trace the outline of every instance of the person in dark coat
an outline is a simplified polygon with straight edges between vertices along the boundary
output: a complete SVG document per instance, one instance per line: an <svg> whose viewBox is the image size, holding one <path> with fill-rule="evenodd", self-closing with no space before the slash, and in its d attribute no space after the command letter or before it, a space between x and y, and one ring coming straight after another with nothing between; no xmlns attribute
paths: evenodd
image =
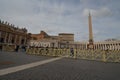
<svg viewBox="0 0 120 80"><path fill-rule="evenodd" d="M74 49L72 48L70 48L71 55L73 58L74 54Z"/></svg>
<svg viewBox="0 0 120 80"><path fill-rule="evenodd" d="M16 50L17 53L19 49L19 45L17 45L15 50Z"/></svg>

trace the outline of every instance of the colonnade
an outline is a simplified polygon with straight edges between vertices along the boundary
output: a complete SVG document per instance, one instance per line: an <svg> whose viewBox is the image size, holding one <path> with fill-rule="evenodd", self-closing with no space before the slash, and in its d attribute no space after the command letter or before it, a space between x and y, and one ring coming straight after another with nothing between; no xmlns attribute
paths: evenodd
<svg viewBox="0 0 120 80"><path fill-rule="evenodd" d="M111 42L109 43L102 43L94 44L94 49L95 49L108 50L106 49L111 50L120 50L120 42L116 42L112 43Z"/></svg>
<svg viewBox="0 0 120 80"><path fill-rule="evenodd" d="M95 47L92 49L97 50L120 50L120 41L102 41L104 42L100 41L102 42L94 42L93 46ZM84 50L88 49L88 43L86 42L81 42L79 43L80 42L76 43L69 44L69 47L71 47L79 49Z"/></svg>
<svg viewBox="0 0 120 80"><path fill-rule="evenodd" d="M95 42L94 44L94 48L92 49L97 50L108 50L106 49L111 50L120 50L120 41L107 41L109 42L105 41L107 42ZM78 49L84 50L89 49L87 47L88 43L87 42L85 43L74 44L72 45L76 48L80 48Z"/></svg>
<svg viewBox="0 0 120 80"><path fill-rule="evenodd" d="M109 42L105 41L103 42L95 42L94 45L93 49L96 50L120 50L120 41L107 41ZM65 45L62 44L58 44L60 45L64 45L63 46L62 48L72 48L70 47L83 50L87 50L88 48L88 43L86 42L87 43L83 42L85 43L80 42L82 43L74 43L70 44L72 43L67 44L63 44ZM58 48L60 46L58 46L57 44ZM50 43L49 42L49 44L50 44ZM49 45L49 47L50 47L50 46Z"/></svg>
<svg viewBox="0 0 120 80"><path fill-rule="evenodd" d="M1 43L5 43L18 44L18 45L22 44L26 44L26 36L21 35L8 32L0 31L0 41Z"/></svg>

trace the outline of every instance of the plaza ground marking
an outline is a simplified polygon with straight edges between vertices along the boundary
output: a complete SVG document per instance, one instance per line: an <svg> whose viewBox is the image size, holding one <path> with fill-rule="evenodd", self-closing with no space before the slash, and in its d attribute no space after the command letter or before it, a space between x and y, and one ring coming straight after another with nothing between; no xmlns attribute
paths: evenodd
<svg viewBox="0 0 120 80"><path fill-rule="evenodd" d="M58 60L64 58L62 57L56 57L58 58L46 59L48 60L39 61L27 64L13 67L2 69L0 71L0 76L6 75L7 74L12 73L26 69L30 68L44 64Z"/></svg>

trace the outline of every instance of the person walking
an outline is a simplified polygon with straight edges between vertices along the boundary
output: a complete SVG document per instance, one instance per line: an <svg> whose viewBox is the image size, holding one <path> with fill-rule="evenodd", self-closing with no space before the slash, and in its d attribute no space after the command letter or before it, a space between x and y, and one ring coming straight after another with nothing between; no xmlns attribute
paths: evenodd
<svg viewBox="0 0 120 80"><path fill-rule="evenodd" d="M73 58L74 54L74 49L72 48L70 48L71 55Z"/></svg>

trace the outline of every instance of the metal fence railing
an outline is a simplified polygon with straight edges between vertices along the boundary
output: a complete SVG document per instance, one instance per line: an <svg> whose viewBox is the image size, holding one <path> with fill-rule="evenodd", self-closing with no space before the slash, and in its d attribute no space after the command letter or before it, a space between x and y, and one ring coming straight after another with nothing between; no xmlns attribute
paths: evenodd
<svg viewBox="0 0 120 80"><path fill-rule="evenodd" d="M60 49L46 48L28 48L26 51L27 54L41 55L50 56L62 56L69 57L77 59L82 59L93 60L107 62L120 62L120 51L118 50L85 50L77 49L73 49L74 52L75 53L71 54L71 50L69 49Z"/></svg>

